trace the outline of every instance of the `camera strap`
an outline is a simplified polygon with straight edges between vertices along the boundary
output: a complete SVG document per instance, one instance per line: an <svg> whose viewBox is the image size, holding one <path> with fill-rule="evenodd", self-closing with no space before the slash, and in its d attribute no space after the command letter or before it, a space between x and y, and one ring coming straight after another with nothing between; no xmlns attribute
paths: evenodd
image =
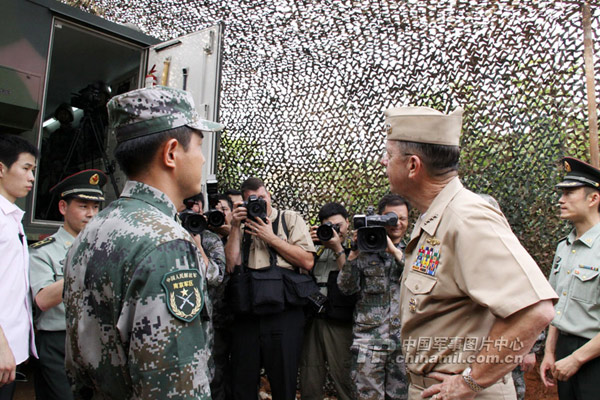
<svg viewBox="0 0 600 400"><path fill-rule="evenodd" d="M276 267L277 265L277 254L275 250L270 246L268 246L268 248L270 256L270 266L272 267ZM273 232L276 236L278 235L279 221L281 216L283 212L278 211L278 215L273 223ZM284 232L286 235L286 240L287 238L287 226L284 226ZM284 222L285 225L285 218L281 218Z"/></svg>
<svg viewBox="0 0 600 400"><path fill-rule="evenodd" d="M242 243L242 265L245 269L248 268L248 264L249 256L251 241L251 235L248 233L244 231L244 233Z"/></svg>

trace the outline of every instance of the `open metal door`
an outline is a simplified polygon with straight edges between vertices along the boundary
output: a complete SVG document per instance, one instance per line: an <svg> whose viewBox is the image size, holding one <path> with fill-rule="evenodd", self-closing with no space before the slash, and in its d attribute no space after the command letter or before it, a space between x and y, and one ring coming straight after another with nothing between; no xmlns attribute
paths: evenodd
<svg viewBox="0 0 600 400"><path fill-rule="evenodd" d="M173 40L158 44L149 48L146 76L146 85L157 84L186 90L192 93L198 114L202 118L218 122L218 115L223 25L219 23L215 25L194 33L183 36ZM204 193L206 193L205 183L216 179L216 164L219 139L218 134L208 134L203 141L203 151L206 161L202 172Z"/></svg>

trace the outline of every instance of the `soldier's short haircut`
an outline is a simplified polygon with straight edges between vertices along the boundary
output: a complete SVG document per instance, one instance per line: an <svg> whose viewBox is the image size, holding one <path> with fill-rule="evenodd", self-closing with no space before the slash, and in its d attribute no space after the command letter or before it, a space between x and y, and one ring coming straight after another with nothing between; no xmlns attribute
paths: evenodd
<svg viewBox="0 0 600 400"><path fill-rule="evenodd" d="M383 210L388 206L396 206L405 205L410 212L410 207L407 201L402 197L396 194L387 194L382 197L378 204L378 214L382 214Z"/></svg>
<svg viewBox="0 0 600 400"><path fill-rule="evenodd" d="M154 134L131 139L118 144L114 154L121 168L128 177L134 177L138 175L150 165L160 147L168 140L174 138L180 143L185 151L187 151L191 140L192 134L196 133L203 136L201 131L194 130L186 126L182 126L177 128L167 130Z"/></svg>
<svg viewBox="0 0 600 400"><path fill-rule="evenodd" d="M322 206L318 214L318 217L321 222L330 217L336 215L341 215L344 219L348 219L348 213L346 209L342 204L334 202L330 202Z"/></svg>
<svg viewBox="0 0 600 400"><path fill-rule="evenodd" d="M21 154L26 153L30 154L37 159L39 155L38 149L28 141L17 135L0 133L0 162L1 162L10 169L11 167L17 160Z"/></svg>
<svg viewBox="0 0 600 400"><path fill-rule="evenodd" d="M431 176L440 176L452 171L457 171L459 162L460 150L459 146L438 145L434 144L405 141L396 141L399 150L405 155L417 155L423 162L428 172Z"/></svg>
<svg viewBox="0 0 600 400"><path fill-rule="evenodd" d="M260 189L260 188L265 186L263 181L260 179L256 177L251 177L247 179L242 183L241 188L242 196L244 196L246 191L255 191Z"/></svg>

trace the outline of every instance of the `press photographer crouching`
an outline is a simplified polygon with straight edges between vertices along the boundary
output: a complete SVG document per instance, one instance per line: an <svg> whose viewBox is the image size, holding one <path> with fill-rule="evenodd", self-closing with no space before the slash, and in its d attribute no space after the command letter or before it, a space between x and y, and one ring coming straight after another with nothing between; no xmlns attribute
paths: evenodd
<svg viewBox="0 0 600 400"><path fill-rule="evenodd" d="M390 194L383 197L378 204L378 216L366 214L354 217L354 224L360 226L354 237L358 242L349 255L347 260L338 276L338 284L341 292L347 295L359 294L354 313L353 336L351 349L352 357L352 375L355 398L379 398L408 399L408 384L406 379L404 362L401 351L400 326L400 303L401 277L404 265L403 251L405 246L402 240L407 229L408 219L408 205L402 197ZM382 240L381 235L383 229L388 236ZM390 221L396 220L396 224L390 226ZM394 213L398 219L392 217L389 213ZM382 243L388 244L382 247Z"/></svg>
<svg viewBox="0 0 600 400"><path fill-rule="evenodd" d="M344 206L338 203L332 202L324 205L320 210L318 216L321 226L311 227L311 236L317 247L314 267L312 273L320 289L321 298L325 300L319 312L315 310L315 315L307 321L300 365L300 392L302 400L320 400L325 398L324 385L329 370L339 400L354 400L350 372L351 357L349 352L352 341L352 318L356 296L346 296L341 293L337 285L337 277L346 260L346 256L350 249L350 244L347 236L349 229L348 213Z"/></svg>
<svg viewBox="0 0 600 400"><path fill-rule="evenodd" d="M289 400L295 398L298 367L303 337L304 319L303 305L307 304L307 296L318 290L311 277L306 272L313 268L315 251L308 228L301 216L291 210L279 211L271 206L271 197L260 178L250 178L242 183L241 189L244 202L236 202L234 206L231 231L226 245L227 267L232 274L226 296L235 314L233 326L231 360L233 399L257 400L260 368L264 367L270 382L273 400Z"/></svg>

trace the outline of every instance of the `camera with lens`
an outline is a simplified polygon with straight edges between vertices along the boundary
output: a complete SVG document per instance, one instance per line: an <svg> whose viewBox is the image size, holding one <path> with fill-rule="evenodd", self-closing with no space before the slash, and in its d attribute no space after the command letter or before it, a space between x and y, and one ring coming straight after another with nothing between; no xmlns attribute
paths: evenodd
<svg viewBox="0 0 600 400"><path fill-rule="evenodd" d="M217 210L210 210L203 215L187 209L178 214L182 225L187 231L193 234L200 234L210 226L217 228L221 226L225 223L225 215L221 212Z"/></svg>
<svg viewBox="0 0 600 400"><path fill-rule="evenodd" d="M247 212L247 217L251 219L262 219L265 223L267 220L267 204L265 200L256 196L257 195L252 195L241 205L246 208Z"/></svg>
<svg viewBox="0 0 600 400"><path fill-rule="evenodd" d="M339 235L340 231L340 227L339 224L333 224L332 222L328 221L319 226L316 231L317 236L321 242L325 242L331 240L334 235L334 229Z"/></svg>
<svg viewBox="0 0 600 400"><path fill-rule="evenodd" d="M202 215L195 212L191 210L185 210L179 213L179 217L182 225L186 230L192 234L201 234L204 230L208 228L208 223L206 218Z"/></svg>
<svg viewBox="0 0 600 400"><path fill-rule="evenodd" d="M105 83L99 81L88 85L83 89L79 91L77 95L72 96L71 101L71 106L84 110L93 110L103 108L110 98L110 92Z"/></svg>
<svg viewBox="0 0 600 400"><path fill-rule="evenodd" d="M367 214L355 215L353 219L354 228L358 230L357 235L357 247L359 251L369 253L385 251L387 247L387 233L384 226L395 226L398 221L398 217L395 213L391 212L384 215L376 215L373 207L368 207Z"/></svg>

